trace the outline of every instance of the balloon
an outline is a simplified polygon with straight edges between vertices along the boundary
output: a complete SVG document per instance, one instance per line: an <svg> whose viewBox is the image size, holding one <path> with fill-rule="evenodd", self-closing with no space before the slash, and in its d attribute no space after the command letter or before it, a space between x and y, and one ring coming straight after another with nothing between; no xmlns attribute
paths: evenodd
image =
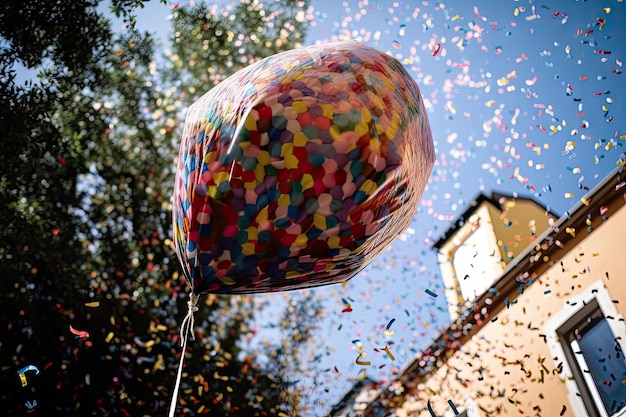
<svg viewBox="0 0 626 417"><path fill-rule="evenodd" d="M311 46L285 52L266 58L239 71L209 91L189 108L180 145L173 199L174 245L186 279L195 293L251 293L305 288L344 281L354 276L366 266L409 226L433 165L435 156L430 128L418 86L397 60L373 48L351 41Z"/></svg>

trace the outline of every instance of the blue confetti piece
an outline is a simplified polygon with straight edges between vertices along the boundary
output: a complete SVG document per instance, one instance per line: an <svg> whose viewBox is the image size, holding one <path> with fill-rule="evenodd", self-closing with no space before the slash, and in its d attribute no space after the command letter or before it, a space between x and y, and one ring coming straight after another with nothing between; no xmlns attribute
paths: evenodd
<svg viewBox="0 0 626 417"><path fill-rule="evenodd" d="M431 415L431 417L438 417L434 412L430 403L430 400L428 400L427 403L427 408Z"/></svg>
<svg viewBox="0 0 626 417"><path fill-rule="evenodd" d="M451 399L449 399L448 402L451 408L454 413L455 417L456 416L460 414L457 409L455 405Z"/></svg>

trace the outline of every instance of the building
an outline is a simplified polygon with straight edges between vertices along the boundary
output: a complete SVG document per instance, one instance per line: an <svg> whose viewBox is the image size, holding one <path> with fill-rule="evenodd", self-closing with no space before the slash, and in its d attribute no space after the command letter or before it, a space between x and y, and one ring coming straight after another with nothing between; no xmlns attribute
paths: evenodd
<svg viewBox="0 0 626 417"><path fill-rule="evenodd" d="M556 220L532 201L505 197L478 198L437 244L452 320L448 328L431 344L400 372L393 382L383 389L358 416L488 416L503 415L580 417L593 416L613 417L626 415L626 363L622 348L626 343L626 328L623 316L626 309L626 286L621 256L625 256L626 228L626 183L620 167L614 171L564 215Z"/></svg>

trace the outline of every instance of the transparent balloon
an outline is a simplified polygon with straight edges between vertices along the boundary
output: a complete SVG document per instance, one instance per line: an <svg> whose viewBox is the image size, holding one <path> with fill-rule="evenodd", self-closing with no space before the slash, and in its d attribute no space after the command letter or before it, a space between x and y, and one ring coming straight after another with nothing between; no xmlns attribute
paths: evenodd
<svg viewBox="0 0 626 417"><path fill-rule="evenodd" d="M306 47L274 55L241 70L212 89L191 106L187 114L178 159L173 203L174 243L184 274L194 293L250 293L297 289L346 281L363 269L409 226L434 163L435 155L430 128L418 86L400 63L393 57L360 43L348 41Z"/></svg>

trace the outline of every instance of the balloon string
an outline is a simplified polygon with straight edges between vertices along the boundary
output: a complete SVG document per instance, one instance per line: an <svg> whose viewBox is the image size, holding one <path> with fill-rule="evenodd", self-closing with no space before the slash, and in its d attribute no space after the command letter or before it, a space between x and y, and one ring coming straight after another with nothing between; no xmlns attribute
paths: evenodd
<svg viewBox="0 0 626 417"><path fill-rule="evenodd" d="M193 340L195 340L195 335L193 331L195 324L194 312L198 311L197 303L199 299L199 295L192 292L190 294L190 298L187 303L188 307L187 313L181 325L180 336L182 343L182 351L178 367L177 376L170 406L169 417L173 417L175 413L182 374L183 365L186 352L188 336L190 332Z"/></svg>

